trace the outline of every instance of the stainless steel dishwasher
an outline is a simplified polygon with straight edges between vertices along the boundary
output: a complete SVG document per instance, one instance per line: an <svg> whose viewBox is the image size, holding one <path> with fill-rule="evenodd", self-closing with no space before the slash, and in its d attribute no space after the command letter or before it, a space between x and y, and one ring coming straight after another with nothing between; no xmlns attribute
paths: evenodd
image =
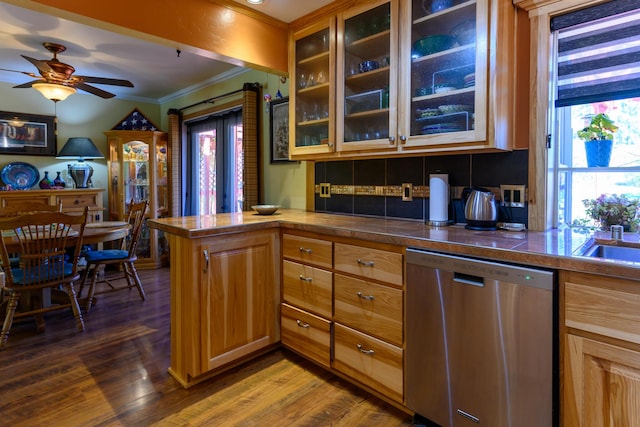
<svg viewBox="0 0 640 427"><path fill-rule="evenodd" d="M557 370L557 296L554 272L408 248L407 252L406 325L406 355L405 378L407 406L417 414L417 418L443 426L542 427L558 425L557 405L558 399Z"/></svg>

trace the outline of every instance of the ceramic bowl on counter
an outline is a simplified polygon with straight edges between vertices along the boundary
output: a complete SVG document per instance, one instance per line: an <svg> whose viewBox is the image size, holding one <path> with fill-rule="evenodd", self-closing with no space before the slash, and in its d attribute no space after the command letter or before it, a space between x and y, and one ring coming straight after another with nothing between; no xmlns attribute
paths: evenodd
<svg viewBox="0 0 640 427"><path fill-rule="evenodd" d="M417 40L413 45L413 57L420 57L451 49L455 43L455 39L453 36L445 34L440 34L438 35L431 35Z"/></svg>
<svg viewBox="0 0 640 427"><path fill-rule="evenodd" d="M252 208L254 210L260 215L271 215L275 213L280 207L279 205L274 205L265 204L261 205L253 205Z"/></svg>

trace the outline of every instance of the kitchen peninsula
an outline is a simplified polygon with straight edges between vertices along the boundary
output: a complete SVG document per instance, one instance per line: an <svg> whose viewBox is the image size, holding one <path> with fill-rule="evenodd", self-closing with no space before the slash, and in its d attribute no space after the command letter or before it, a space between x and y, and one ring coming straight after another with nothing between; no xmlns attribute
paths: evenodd
<svg viewBox="0 0 640 427"><path fill-rule="evenodd" d="M582 247L596 241L608 242L608 233L585 234L570 230L552 230L544 232L472 231L458 225L435 228L416 221L361 217L282 209L274 215L266 216L248 212L207 216L164 218L149 221L150 226L168 233L170 250L172 355L169 371L183 386L188 387L273 348L284 342L286 315L282 292L286 293L284 267L291 257L284 260L288 239L333 245L326 265L321 261L301 261L306 267L340 274L350 281L358 280L358 274L340 266L342 258L358 251L378 257L381 273L369 279L386 290L403 294L406 280L403 263L406 248L411 247L547 269L557 271L560 296L559 331L574 346L599 334L633 354L636 372L640 372L640 321L636 320L620 329L617 322L637 311L640 303L640 270L640 262L607 260L576 255ZM370 373L354 371L348 354L327 368L400 407L404 406L402 369L404 342L390 331L387 337L362 334L390 348L389 356L378 370L384 372L381 379ZM569 370L560 370L569 373L561 380L567 383L562 398L569 415L575 417L592 403L582 401L584 393L574 392L575 387L599 387ZM336 278L333 300L335 313L321 316L312 308L309 313L312 319L335 323L334 340L348 338L341 323L351 324L336 317L340 300ZM560 364L580 364L585 362L575 354L564 354L565 339L560 339ZM611 314L588 317L593 304L599 304ZM634 246L640 246L638 234L625 233L625 241ZM586 289L598 296L595 300L583 296L580 289ZM615 314L610 307L616 300L625 302ZM322 357L316 358L313 353L306 356L325 366ZM399 278L394 271L397 256L400 261ZM287 347L297 349L293 340ZM353 329L360 332L364 329L356 325ZM341 349L336 342L334 352Z"/></svg>

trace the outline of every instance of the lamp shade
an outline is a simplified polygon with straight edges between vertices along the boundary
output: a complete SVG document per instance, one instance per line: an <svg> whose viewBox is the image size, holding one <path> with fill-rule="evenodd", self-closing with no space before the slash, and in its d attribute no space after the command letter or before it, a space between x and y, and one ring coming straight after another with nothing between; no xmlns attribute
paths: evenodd
<svg viewBox="0 0 640 427"><path fill-rule="evenodd" d="M65 100L69 96L76 93L76 89L72 87L59 84L42 82L32 84L32 87L37 90L46 98L56 102Z"/></svg>
<svg viewBox="0 0 640 427"><path fill-rule="evenodd" d="M80 160L85 159L100 159L105 158L95 145L90 138L84 137L73 137L68 139L63 147L58 154L56 158L76 158Z"/></svg>
<svg viewBox="0 0 640 427"><path fill-rule="evenodd" d="M73 180L77 188L88 188L90 184L93 171L92 167L84 162L85 159L98 159L104 157L93 143L90 138L84 137L69 138L58 154L56 158L74 158L78 160L75 164L69 166L69 171Z"/></svg>

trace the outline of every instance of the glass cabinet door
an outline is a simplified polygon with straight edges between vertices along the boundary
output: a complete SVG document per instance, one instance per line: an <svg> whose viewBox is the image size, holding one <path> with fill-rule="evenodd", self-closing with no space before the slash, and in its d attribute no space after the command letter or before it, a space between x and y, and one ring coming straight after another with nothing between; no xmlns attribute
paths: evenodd
<svg viewBox="0 0 640 427"><path fill-rule="evenodd" d="M149 144L139 141L131 141L123 144L124 157L123 162L124 198L125 212L131 200L137 203L149 199Z"/></svg>
<svg viewBox="0 0 640 427"><path fill-rule="evenodd" d="M157 140L155 150L157 174L155 182L157 201L157 217L160 218L168 216L169 210L168 176L167 159L167 141L158 141Z"/></svg>
<svg viewBox="0 0 640 427"><path fill-rule="evenodd" d="M338 31L342 36L338 38L338 74L339 78L337 116L339 121L337 131L338 150L342 151L386 148L395 149L396 145L395 132L396 124L396 86L397 40L396 29L394 24L397 19L397 1L377 1L346 11L339 16Z"/></svg>
<svg viewBox="0 0 640 427"><path fill-rule="evenodd" d="M410 44L410 80L405 99L409 100L409 107L404 118L404 132L409 132L408 145L414 144L419 145L456 142L481 141L485 139L487 70L487 0L411 0L411 34L405 38Z"/></svg>
<svg viewBox="0 0 640 427"><path fill-rule="evenodd" d="M329 152L334 150L334 124L335 111L334 92L335 68L334 64L335 28L335 20L328 19L294 34L293 47L294 51L291 67L292 80L291 91L295 96L291 97L290 106L290 123L294 124L291 134L290 149L291 154L309 154Z"/></svg>

